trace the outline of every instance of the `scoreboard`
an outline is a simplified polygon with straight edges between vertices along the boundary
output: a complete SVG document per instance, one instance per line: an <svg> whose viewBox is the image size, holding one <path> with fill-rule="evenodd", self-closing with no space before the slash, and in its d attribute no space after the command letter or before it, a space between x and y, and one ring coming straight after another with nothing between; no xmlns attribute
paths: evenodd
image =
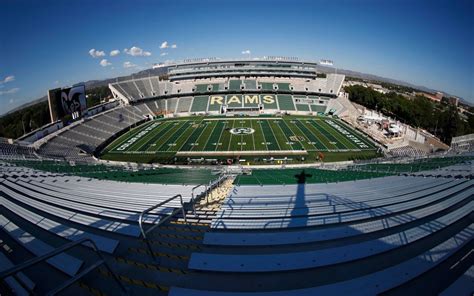
<svg viewBox="0 0 474 296"><path fill-rule="evenodd" d="M48 91L48 101L50 112L51 122L54 122L58 120L62 120L65 116L70 115L74 118L73 119L80 117L87 108L86 100L85 85L77 85L72 87L66 88L61 88L53 89Z"/></svg>

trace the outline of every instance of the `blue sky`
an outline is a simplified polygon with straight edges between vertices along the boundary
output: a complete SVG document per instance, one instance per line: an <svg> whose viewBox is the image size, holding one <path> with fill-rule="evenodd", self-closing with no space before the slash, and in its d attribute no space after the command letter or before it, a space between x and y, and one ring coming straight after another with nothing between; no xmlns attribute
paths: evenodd
<svg viewBox="0 0 474 296"><path fill-rule="evenodd" d="M241 57L244 50L250 50L253 57L269 55L293 56L317 61L322 58L333 59L337 67L389 77L445 91L474 102L474 1L374 1L370 0L336 1L202 1L102 1L78 0L48 1L0 0L0 114L45 94L49 88L71 85L81 81L114 77L135 72L157 62L196 57L211 57L232 58ZM120 50L119 55L111 56L111 50ZM166 40L168 48L159 48Z"/></svg>

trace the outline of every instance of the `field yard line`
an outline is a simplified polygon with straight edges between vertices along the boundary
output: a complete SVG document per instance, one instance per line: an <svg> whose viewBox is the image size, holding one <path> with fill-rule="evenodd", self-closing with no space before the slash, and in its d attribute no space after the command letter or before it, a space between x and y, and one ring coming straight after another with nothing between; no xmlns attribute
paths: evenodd
<svg viewBox="0 0 474 296"><path fill-rule="evenodd" d="M298 139L295 141L294 142L289 138L291 135L286 133L283 129L282 126L285 126L287 132L289 129L290 134L291 132L293 136L296 136L297 138L297 135L295 135L293 129L292 131L288 125L285 120L282 120L282 124L279 125L283 133L286 135L289 140L289 141L294 143L294 145L298 146L302 149L297 149L300 150L306 150L306 149L299 139ZM293 147L292 145L292 149L295 150Z"/></svg>
<svg viewBox="0 0 474 296"><path fill-rule="evenodd" d="M273 129L270 123L271 122L267 122L268 125L273 135L273 136L275 139L277 143L277 145L280 151L281 150L282 150L280 145L279 144L278 138L277 137L273 131Z"/></svg>
<svg viewBox="0 0 474 296"><path fill-rule="evenodd" d="M320 140L322 139L316 135L311 129L306 126L305 122L303 122L303 120L307 120L306 118L304 119L299 120L300 124L306 128L311 134L312 136L316 138L316 140L320 142L324 147L326 151L327 151L331 150L323 143L324 142ZM322 136L324 136L323 134Z"/></svg>
<svg viewBox="0 0 474 296"><path fill-rule="evenodd" d="M153 138L155 134L159 133L159 132L168 122L163 122L154 129L148 133L145 137L140 139L135 143L128 148L131 148L126 150L128 151L138 151L145 145ZM132 149L135 145L139 145L139 142L140 144L142 140L144 141L143 144L142 144L136 148Z"/></svg>
<svg viewBox="0 0 474 296"><path fill-rule="evenodd" d="M175 126L174 126L166 132L163 136L163 137L169 134L170 134L163 142L159 147L157 147L158 149L166 143L172 136L176 130L178 130L181 126L175 129L176 126L179 126L177 125ZM152 150L155 152L167 152L167 150ZM186 121L185 120L184 125L188 124L188 121ZM148 151L148 150L149 149L145 150ZM177 122L179 122L178 120ZM186 131L185 129L184 131Z"/></svg>
<svg viewBox="0 0 474 296"><path fill-rule="evenodd" d="M216 145L216 147L214 151L217 151L217 149L219 145L222 135L226 128L227 124L224 124L224 127L222 129L217 142Z"/></svg>
<svg viewBox="0 0 474 296"><path fill-rule="evenodd" d="M181 146L175 151L180 151L187 142L194 132L193 130L188 136ZM179 137L175 140L178 141L180 137ZM183 132L183 134L185 133L187 129Z"/></svg>
<svg viewBox="0 0 474 296"><path fill-rule="evenodd" d="M288 138L289 136L285 133L281 127L281 123L277 125L279 126L278 127L281 131L285 138L286 138L287 142L292 143L292 141ZM289 144L291 148L291 150L296 150L293 148L293 144ZM284 120L281 120L281 122L284 122Z"/></svg>
<svg viewBox="0 0 474 296"><path fill-rule="evenodd" d="M357 149L359 148L349 148L344 142L353 144L354 145L356 144L352 143L342 135L336 130L332 128L330 128L334 131L336 131L336 133L332 132L332 131L327 129L325 126L329 126L330 127L326 122L322 121L322 123L320 123L316 121L313 120L315 123L323 129L325 130L336 138L338 138L341 143L345 148L349 150ZM342 141L341 139L342 137Z"/></svg>
<svg viewBox="0 0 474 296"><path fill-rule="evenodd" d="M121 136L123 136L128 135L126 134L130 133L129 135L123 138L125 139L123 140L118 142L118 143L110 146L112 147L108 150L111 151L121 145L127 141L142 130L146 128L148 126L154 123L153 119L152 121L148 123L138 127L139 126L135 127L136 129L131 134L130 131L126 132ZM121 139L120 138L116 139L117 140ZM161 123L160 124L161 126Z"/></svg>
<svg viewBox="0 0 474 296"><path fill-rule="evenodd" d="M255 139L254 134L256 133L252 133L253 147L254 152L256 150L255 143ZM253 126L252 121L254 120L250 120L250 124L252 129L253 129Z"/></svg>
<svg viewBox="0 0 474 296"><path fill-rule="evenodd" d="M207 145L216 127L217 127L218 123L216 123L214 127L210 133L207 139L205 145L204 143L204 147L203 152L206 146L207 148Z"/></svg>
<svg viewBox="0 0 474 296"><path fill-rule="evenodd" d="M127 132L125 132L122 136L114 140L110 145L109 151L111 151L124 143L129 139L130 139L131 136L136 134L143 127L136 127L137 130L133 130L135 131L133 133ZM127 134L130 133L130 135L126 136L125 135ZM117 141L116 143L113 142ZM122 140L119 139L122 138Z"/></svg>
<svg viewBox="0 0 474 296"><path fill-rule="evenodd" d="M240 142L241 143L240 147L241 151L243 150L242 146L243 148L242 142L243 144L243 135L239 136L241 137ZM241 127L243 127L245 122L245 120L242 124L241 122Z"/></svg>
<svg viewBox="0 0 474 296"><path fill-rule="evenodd" d="M310 123L307 125L305 125L308 130L312 131L314 136L318 137L312 130L312 129L317 131L323 138L327 140L328 144L329 143L332 141L326 137L322 132L318 131L316 127ZM323 146L329 151L334 149L329 149L324 143L323 141L320 141ZM305 119L305 121L308 120L312 120L310 119ZM335 147L333 148L339 150L337 149L339 148ZM302 122L302 124L305 124L305 122Z"/></svg>
<svg viewBox="0 0 474 296"><path fill-rule="evenodd" d="M263 128L261 124L262 123L257 123L260 125L260 129L261 129L264 140L264 141L267 151L269 150L267 143L267 141L264 133L263 132Z"/></svg>
<svg viewBox="0 0 474 296"><path fill-rule="evenodd" d="M231 134L229 140L227 151L230 151L230 146L232 141L232 137L233 135L234 134L230 133ZM233 127L234 129L235 120L234 120L232 124L231 130Z"/></svg>
<svg viewBox="0 0 474 296"><path fill-rule="evenodd" d="M141 151L139 150L143 148L142 147L149 143L152 144L154 143L150 143L151 139L153 139L156 135L157 134L161 132L161 130L157 130L159 131L157 132L151 136L150 134L149 137L141 146L133 150L136 151ZM173 125L173 121L169 121L168 123L169 123L165 128L170 127L168 126ZM171 129L169 129L162 135L166 135ZM146 147L148 148L143 151L149 151L147 150L151 147Z"/></svg>
<svg viewBox="0 0 474 296"><path fill-rule="evenodd" d="M305 134L296 124L291 124L296 127L305 138L308 141L306 142L311 142L307 136ZM314 144L309 144L309 145L313 146L314 149L312 150L318 150ZM290 124L287 124L287 125L290 129L291 130L294 132L293 129L292 129ZM294 120L299 120L297 119L291 119ZM303 147L304 149L304 145L302 145Z"/></svg>
<svg viewBox="0 0 474 296"><path fill-rule="evenodd" d="M202 130L198 137L197 136L196 141L198 141L200 137L201 137L203 133L207 128L208 127L207 124L206 125ZM192 151L195 147L196 146L193 146L190 151ZM201 123L199 124L203 124L202 122L203 122L202 120Z"/></svg>
<svg viewBox="0 0 474 296"><path fill-rule="evenodd" d="M199 128L198 126L196 129L192 130L192 124L191 124L185 129L184 129L182 133L175 139L174 143L176 144L178 143L180 139L182 139L185 134L191 129L191 131L186 139L180 147L180 148L176 150L176 152L180 151L188 141L190 137L194 134L195 130ZM169 149L174 146L169 146L166 151L169 152L174 152ZM201 124L202 120L195 124ZM167 141L172 138L170 137Z"/></svg>

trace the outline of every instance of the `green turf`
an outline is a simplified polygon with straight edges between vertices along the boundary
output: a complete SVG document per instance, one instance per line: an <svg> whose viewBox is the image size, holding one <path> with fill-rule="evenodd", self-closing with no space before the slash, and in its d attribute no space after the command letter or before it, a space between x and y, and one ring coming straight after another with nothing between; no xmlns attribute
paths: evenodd
<svg viewBox="0 0 474 296"><path fill-rule="evenodd" d="M241 151L249 152L240 156L252 163L259 161L251 157L262 158L290 156L293 161L316 161L322 153L325 161L335 161L353 159L365 159L376 156L376 147L366 138L346 125L341 120L323 117L284 116L282 117L234 117L230 118L208 117L193 117L170 119L158 119L136 128L118 138L104 150L102 157L111 160L149 162L159 162L171 160L176 152L179 158L198 157L223 159L230 158L221 152L232 152L235 157L239 156ZM235 134L231 134L231 129L244 132ZM243 133L248 130L252 132Z"/></svg>

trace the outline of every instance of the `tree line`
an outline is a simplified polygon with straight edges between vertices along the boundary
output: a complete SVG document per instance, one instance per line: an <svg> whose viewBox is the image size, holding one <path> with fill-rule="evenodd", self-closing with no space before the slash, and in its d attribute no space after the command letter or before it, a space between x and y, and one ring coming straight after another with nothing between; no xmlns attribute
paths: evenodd
<svg viewBox="0 0 474 296"><path fill-rule="evenodd" d="M467 114L467 119L461 117L456 106L451 105L444 103L439 103L433 102L422 96L408 97L392 92L385 94L380 93L372 89L358 85L345 87L345 91L349 94L349 99L354 102L364 106L370 109L373 109L409 125L425 129L439 138L445 143L450 144L452 137L474 133L474 117L472 114L473 108L471 108L471 114Z"/></svg>
<svg viewBox="0 0 474 296"><path fill-rule="evenodd" d="M42 102L35 104L0 117L0 137L16 139L27 133L47 124L51 122L48 102L43 100ZM108 86L100 86L102 87L97 87L86 90L87 100L87 107L92 107L100 104L101 99L111 98L112 95ZM69 115L65 120L71 117Z"/></svg>

